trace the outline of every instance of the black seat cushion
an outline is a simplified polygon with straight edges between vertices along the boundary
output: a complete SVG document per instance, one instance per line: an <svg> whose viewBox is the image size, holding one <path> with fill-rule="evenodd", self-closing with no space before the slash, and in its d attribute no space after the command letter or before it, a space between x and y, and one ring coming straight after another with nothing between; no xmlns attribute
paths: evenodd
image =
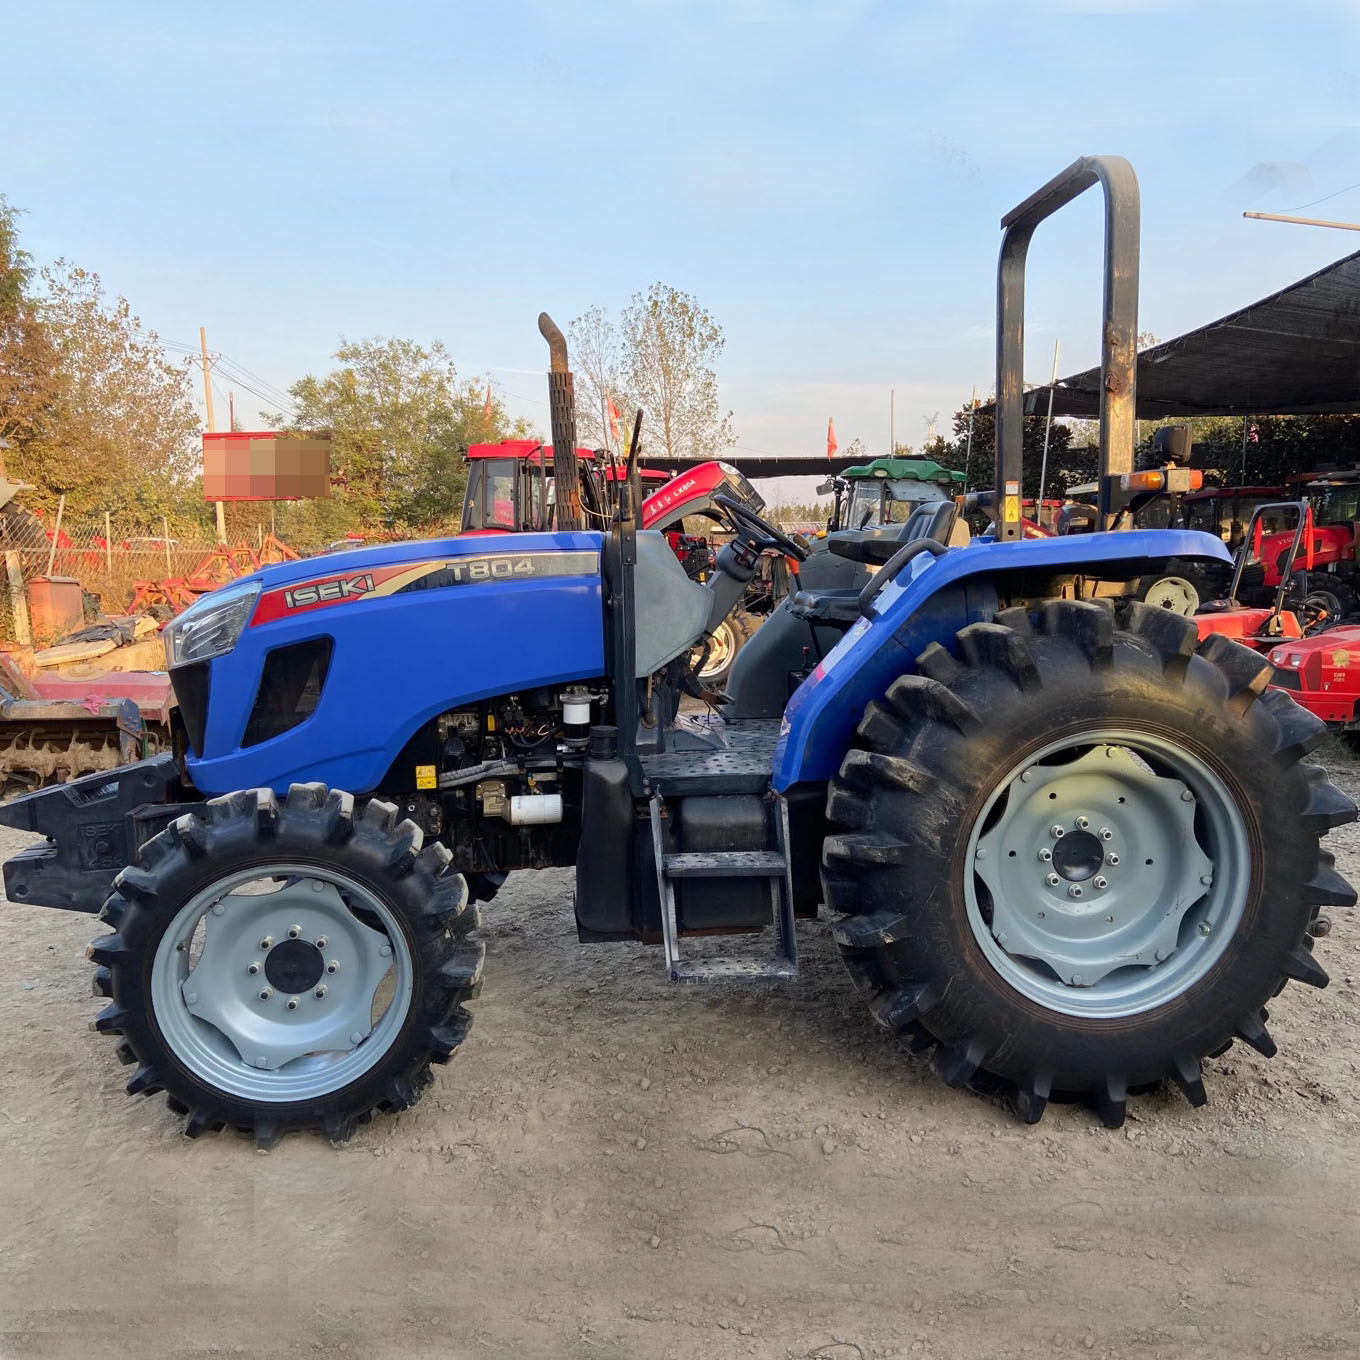
<svg viewBox="0 0 1360 1360"><path fill-rule="evenodd" d="M897 553L905 543L929 538L946 544L957 517L956 505L950 499L923 503L915 508L896 535L880 534L876 535L862 534L847 539L833 539L827 544L831 551L854 560L881 565ZM860 587L846 590L799 591L790 598L789 607L791 613L810 622L848 629L858 619Z"/></svg>

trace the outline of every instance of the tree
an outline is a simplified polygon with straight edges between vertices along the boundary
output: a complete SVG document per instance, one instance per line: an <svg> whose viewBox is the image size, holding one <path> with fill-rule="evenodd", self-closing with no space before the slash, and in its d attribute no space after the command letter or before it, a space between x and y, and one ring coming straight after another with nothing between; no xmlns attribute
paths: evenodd
<svg viewBox="0 0 1360 1360"><path fill-rule="evenodd" d="M610 403L614 403L623 418L630 418L619 404L628 405L622 376L618 331L603 308L593 306L568 324L571 363L575 377L575 389L579 439L584 446L619 451L628 433L621 428L616 435L611 424Z"/></svg>
<svg viewBox="0 0 1360 1360"><path fill-rule="evenodd" d="M978 407L972 413L971 456L968 451L969 410L966 406L954 412L952 424L955 438L952 444L939 439L925 451L943 465L968 473L968 489L985 488L993 483L995 476L995 410ZM1055 420L1050 433L1044 496L1061 497L1069 486L1089 479L1096 474L1086 466L1089 460L1084 451L1071 449L1071 430ZM1046 416L1036 414L1024 416L1022 496L1029 498L1037 497L1043 450Z"/></svg>
<svg viewBox="0 0 1360 1360"><path fill-rule="evenodd" d="M50 416L56 388L56 355L31 289L34 271L31 256L18 246L17 211L0 195L0 475L6 471L4 455L8 448L17 456L21 448L36 437Z"/></svg>
<svg viewBox="0 0 1360 1360"><path fill-rule="evenodd" d="M339 366L324 376L306 375L289 389L297 410L291 422L276 414L270 420L301 430L329 433L332 440L333 504L313 506L312 515L322 536L356 528L404 531L451 526L458 518L466 477L461 451L469 444L528 435L523 422L512 422L488 385L459 381L447 350L439 341L425 347L412 340L379 337L341 343L333 356Z"/></svg>
<svg viewBox="0 0 1360 1360"><path fill-rule="evenodd" d="M657 282L644 293L635 294L621 316L622 372L629 401L644 408L651 447L667 458L711 458L732 443L731 412L721 413L714 365L725 343L721 328L693 296Z"/></svg>
<svg viewBox="0 0 1360 1360"><path fill-rule="evenodd" d="M159 527L160 515L195 516L203 509L195 486L200 465L197 444L198 419L190 399L188 372L168 359L155 332L146 332L125 298L107 299L98 275L60 259L41 272L46 294L40 300L40 317L55 358L54 385L40 431L19 446L16 464L21 476L37 485L28 503L51 509L61 493L67 496L69 514L107 510L138 523Z"/></svg>

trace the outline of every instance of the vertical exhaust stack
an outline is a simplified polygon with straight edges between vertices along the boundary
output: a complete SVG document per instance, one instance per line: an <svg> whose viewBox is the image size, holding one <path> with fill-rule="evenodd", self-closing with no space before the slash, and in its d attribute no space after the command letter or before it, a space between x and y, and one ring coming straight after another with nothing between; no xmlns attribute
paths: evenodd
<svg viewBox="0 0 1360 1360"><path fill-rule="evenodd" d="M579 467L576 452L577 443L573 381L569 367L566 340L561 330L545 311L537 319L540 332L548 342L550 353L550 368L548 380L551 432L553 452L557 528L564 530L579 530L585 528L585 518L581 500Z"/></svg>

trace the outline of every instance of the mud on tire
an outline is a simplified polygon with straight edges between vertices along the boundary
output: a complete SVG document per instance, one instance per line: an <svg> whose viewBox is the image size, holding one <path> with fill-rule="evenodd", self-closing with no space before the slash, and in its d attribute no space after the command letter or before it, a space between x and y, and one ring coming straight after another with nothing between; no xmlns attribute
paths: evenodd
<svg viewBox="0 0 1360 1360"><path fill-rule="evenodd" d="M352 795L309 784L292 786L282 801L268 789L239 792L204 803L143 846L136 864L121 871L100 916L113 930L92 943L93 993L110 999L92 1027L117 1038L117 1056L135 1070L126 1087L130 1095L164 1093L191 1137L228 1127L251 1133L262 1147L293 1129L319 1129L336 1142L346 1139L377 1110L401 1110L414 1104L432 1079L431 1063L446 1063L465 1037L472 1019L462 1004L479 992L484 947L470 936L479 918L461 877L448 872L450 856L442 845L423 846L421 830L386 802L370 801L358 812ZM234 1051L205 1030L223 1056L198 1061L194 1023L172 1013L181 989L157 980L157 950L196 900L211 901L217 886L254 868L262 879L285 864L294 871L282 884L317 882L305 875L310 866L336 882L336 931L389 942L379 952L402 963L407 982L377 1057L350 1064L329 1088L325 1074L300 1097L271 1099L268 1073L258 1089L230 1066ZM306 989L321 984L305 980L296 998L287 993L299 983L281 983L270 1021L277 1032L284 1010L310 1001ZM259 960L242 957L221 973L220 992L236 985L236 974L252 971L267 985ZM222 921L264 899L234 897L225 892ZM204 954L183 981L200 975ZM289 920L303 911L283 906ZM345 977L321 978L334 986Z"/></svg>
<svg viewBox="0 0 1360 1360"><path fill-rule="evenodd" d="M823 888L844 959L877 1018L917 1053L930 1053L946 1084L1003 1087L1026 1122L1038 1121L1050 1096L1087 1099L1111 1128L1123 1122L1128 1091L1171 1078L1195 1106L1205 1101L1200 1062L1240 1039L1267 1057L1275 1053L1264 1006L1290 979L1321 987L1328 978L1313 958L1311 929L1321 905L1352 906L1356 897L1318 841L1331 828L1356 818L1356 808L1303 756L1325 736L1325 726L1282 693L1265 690L1271 669L1260 655L1218 636L1199 643L1193 623L1166 610L1122 601L1118 614L1101 602L1050 601L1036 615L1015 608L959 632L950 650L933 644L918 659L919 673L901 678L869 708L829 793L828 816L842 830L824 843ZM1089 991L1019 948L1015 959L988 937L1002 907L981 881L975 855L1011 808L1011 782L1035 754L1099 730L1131 733L1183 758L1203 774L1198 787L1227 791L1217 824L1238 827L1247 852L1239 869L1216 863L1200 883L1212 882L1232 909L1198 922L1184 915L1191 934L1121 973L1107 956L1109 990L1124 976L1146 1004L1091 1005ZM1181 988L1157 989L1157 972L1204 950ZM1155 753L1129 778L1176 789ZM1211 801L1203 794L1192 811L1195 838L1212 840ZM1040 832L1033 873L1057 868L1051 845ZM1021 869L992 866L992 882L1022 884ZM1017 866L1035 850L998 850ZM1044 766L1044 776L1059 781L1064 771Z"/></svg>

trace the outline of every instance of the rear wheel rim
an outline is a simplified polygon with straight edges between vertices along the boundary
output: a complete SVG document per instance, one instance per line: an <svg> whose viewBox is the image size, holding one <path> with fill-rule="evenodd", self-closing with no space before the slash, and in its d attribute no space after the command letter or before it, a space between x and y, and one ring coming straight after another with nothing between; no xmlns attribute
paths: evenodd
<svg viewBox="0 0 1360 1360"><path fill-rule="evenodd" d="M1222 958L1242 921L1250 883L1250 851L1242 814L1223 780L1198 755L1162 737L1121 729L1100 729L1048 744L1012 768L993 786L970 833L964 870L964 896L971 933L998 976L1028 999L1061 1014L1100 1020L1140 1014L1165 1006L1201 982Z"/></svg>
<svg viewBox="0 0 1360 1360"><path fill-rule="evenodd" d="M175 1057L197 1079L227 1095L261 1104L318 1100L339 1091L370 1071L392 1047L410 1012L414 981L412 955L396 916L381 897L349 876L313 865L282 863L256 866L219 879L187 901L164 932L151 965L151 1006L156 1024Z"/></svg>
<svg viewBox="0 0 1360 1360"><path fill-rule="evenodd" d="M735 648L735 640L730 622L724 620L710 637L707 652L699 676L701 680L711 679L724 673L731 663Z"/></svg>
<svg viewBox="0 0 1360 1360"><path fill-rule="evenodd" d="M1199 592L1191 582L1182 577L1172 576L1158 579L1145 594L1144 603L1154 607L1165 608L1175 613L1185 616L1193 615L1200 605Z"/></svg>

